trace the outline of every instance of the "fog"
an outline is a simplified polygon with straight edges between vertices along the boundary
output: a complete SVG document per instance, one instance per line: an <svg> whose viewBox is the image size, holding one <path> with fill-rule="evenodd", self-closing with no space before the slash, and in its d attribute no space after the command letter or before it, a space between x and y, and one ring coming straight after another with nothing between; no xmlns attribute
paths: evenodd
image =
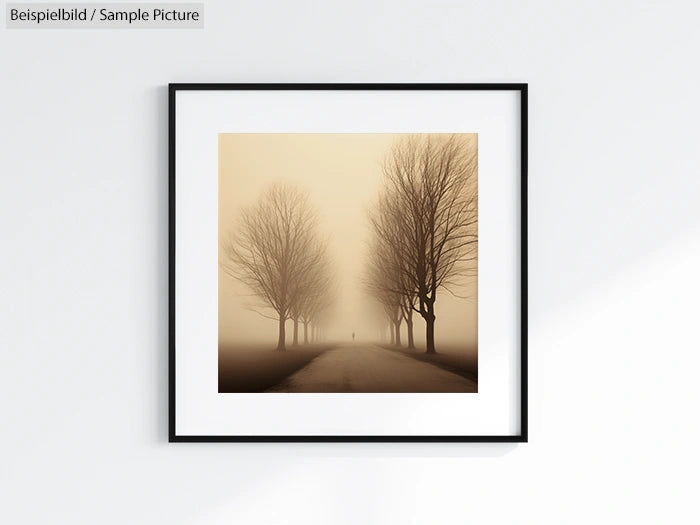
<svg viewBox="0 0 700 525"><path fill-rule="evenodd" d="M363 282L371 231L367 214L377 200L382 181L381 163L395 142L403 136L396 134L219 134L219 236L220 244L234 230L243 208L252 205L273 184L283 182L296 186L308 193L310 202L318 211L321 234L327 241L334 274L336 302L331 310L324 336L329 341L350 341L354 331L358 342L380 341L380 326L386 326L385 335L388 341L388 321L384 321L381 307L364 290ZM219 343L255 343L275 345L278 323L272 310L253 311L250 307L254 301L248 288L219 268ZM437 344L477 345L477 294L476 277L469 277L455 290L461 298L441 290L435 305L436 316L435 339ZM425 325L419 315L414 315L414 330L416 345L424 345ZM292 321L287 321L287 337L290 341ZM405 322L401 331L406 332Z"/></svg>

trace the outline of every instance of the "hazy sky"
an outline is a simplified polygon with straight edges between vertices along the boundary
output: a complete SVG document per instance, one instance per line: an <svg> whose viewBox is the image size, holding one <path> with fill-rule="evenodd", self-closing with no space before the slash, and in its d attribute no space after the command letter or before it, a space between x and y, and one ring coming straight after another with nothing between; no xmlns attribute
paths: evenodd
<svg viewBox="0 0 700 525"><path fill-rule="evenodd" d="M402 135L384 134L219 134L219 239L226 238L235 225L242 208L255 202L272 183L280 181L293 184L306 191L319 214L322 234L329 240L329 249L337 275L338 301L333 323L328 328L327 339L349 341L352 331L356 332L358 341L376 341L380 334L372 325L378 315L376 305L363 293L361 281L365 265L369 232L368 212L377 197L382 178L380 163L393 144ZM221 342L268 341L274 346L277 336L277 323L246 308L249 291L219 269L219 337ZM476 278L459 291L471 299L457 299L446 292L439 296L436 305L436 341L464 342L470 344L476 343ZM424 324L418 313L414 317L416 344L424 342ZM291 341L291 321L287 321L287 341Z"/></svg>

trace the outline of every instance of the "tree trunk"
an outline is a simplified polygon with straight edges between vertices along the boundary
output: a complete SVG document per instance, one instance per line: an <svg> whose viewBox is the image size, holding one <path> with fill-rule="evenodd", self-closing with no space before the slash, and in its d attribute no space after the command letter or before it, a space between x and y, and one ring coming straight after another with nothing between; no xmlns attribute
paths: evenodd
<svg viewBox="0 0 700 525"><path fill-rule="evenodd" d="M395 333L393 325L393 321L390 325L389 329L390 335L390 344L393 345L395 344Z"/></svg>
<svg viewBox="0 0 700 525"><path fill-rule="evenodd" d="M299 323L298 318L294 318L293 331L293 346L297 346L298 344L298 325Z"/></svg>
<svg viewBox="0 0 700 525"><path fill-rule="evenodd" d="M399 317L399 319L395 324L395 345L397 346L401 346L401 332L400 328L401 324L401 320Z"/></svg>
<svg viewBox="0 0 700 525"><path fill-rule="evenodd" d="M413 326L413 315L412 311L409 311L406 321L408 334L408 344L407 349L414 349L415 347L414 341Z"/></svg>
<svg viewBox="0 0 700 525"><path fill-rule="evenodd" d="M279 332L277 350L282 351L286 349L285 344L286 335L285 334L285 323L286 319L280 316L279 323Z"/></svg>
<svg viewBox="0 0 700 525"><path fill-rule="evenodd" d="M308 344L309 343L308 334L308 321L303 323L304 327L304 344Z"/></svg>
<svg viewBox="0 0 700 525"><path fill-rule="evenodd" d="M432 303L429 303L427 307L427 315L425 316L426 328L426 353L431 354L436 353L434 339L434 325L435 321L434 308Z"/></svg>

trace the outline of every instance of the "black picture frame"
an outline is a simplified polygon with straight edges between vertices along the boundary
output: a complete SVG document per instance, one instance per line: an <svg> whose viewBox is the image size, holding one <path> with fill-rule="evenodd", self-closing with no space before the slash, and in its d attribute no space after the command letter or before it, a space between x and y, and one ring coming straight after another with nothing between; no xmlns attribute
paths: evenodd
<svg viewBox="0 0 700 525"><path fill-rule="evenodd" d="M444 83L440 84L422 83L332 83L328 84L318 83L170 83L169 88L169 300L169 395L169 442L473 442L496 443L522 443L528 441L528 226L527 182L528 178L528 83ZM414 436L358 435L322 435L318 436L300 435L180 435L176 433L176 417L175 278L175 228L176 210L175 206L176 148L176 96L178 91L209 91L266 90L423 90L515 91L520 93L520 222L520 274L521 278L520 331L520 433L516 435Z"/></svg>

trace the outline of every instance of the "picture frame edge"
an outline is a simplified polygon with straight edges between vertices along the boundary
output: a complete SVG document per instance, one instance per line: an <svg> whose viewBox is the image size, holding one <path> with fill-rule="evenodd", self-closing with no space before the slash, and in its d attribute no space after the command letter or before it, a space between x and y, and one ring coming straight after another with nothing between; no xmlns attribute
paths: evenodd
<svg viewBox="0 0 700 525"><path fill-rule="evenodd" d="M305 442L372 443L528 443L528 211L528 83L183 83L168 83L168 319L168 443L301 443ZM512 435L424 436L363 436L307 435L271 436L260 435L238 436L200 435L177 435L176 423L175 273L176 161L176 104L178 91L196 91L233 90L418 90L520 91L520 136L521 230L520 241L521 259L520 270L521 284L520 421L520 433Z"/></svg>

